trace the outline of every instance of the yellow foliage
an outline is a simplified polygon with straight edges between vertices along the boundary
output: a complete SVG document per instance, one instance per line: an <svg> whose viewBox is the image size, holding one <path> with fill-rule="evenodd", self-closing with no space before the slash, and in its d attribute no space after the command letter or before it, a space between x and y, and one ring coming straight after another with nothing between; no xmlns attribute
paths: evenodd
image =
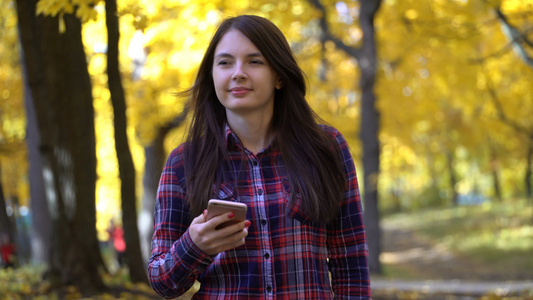
<svg viewBox="0 0 533 300"><path fill-rule="evenodd" d="M82 22L86 22L92 20L96 18L96 12L94 8L101 0L40 0L37 4L37 14L42 14L46 16L51 16L55 17L59 14L71 14L76 12L76 16L82 20Z"/></svg>
<svg viewBox="0 0 533 300"><path fill-rule="evenodd" d="M6 0L0 0L0 5L5 8L2 12L0 26L0 61L0 176L0 181L2 185L4 196L8 202L16 197L22 207L29 204L29 186L26 178L28 165L27 160L27 154L24 140L26 135L26 117L24 112L22 74L19 62L19 49L16 14L14 8L14 2Z"/></svg>
<svg viewBox="0 0 533 300"><path fill-rule="evenodd" d="M432 181L431 167L438 173L445 171L445 153L450 152L462 157L458 167L465 178L470 164L478 164L483 177L490 169L487 146L490 142L498 154L506 185L514 187L524 167L525 139L500 121L498 110L491 101L489 89L494 88L505 113L523 127L533 128L533 98L532 88L533 70L506 46L509 42L496 19L493 10L496 6L510 16L512 24L520 28L531 25L532 0L449 1L385 0L374 21L378 51L378 74L374 89L381 118L380 139L383 146L380 189L387 191L399 186L410 191L421 190ZM223 18L245 13L262 15L273 21L285 34L308 81L308 100L321 117L343 132L350 144L357 164L362 160L359 139L360 108L361 100L359 62L338 49L330 42L322 45L320 39L321 32L317 23L320 13L305 0L283 1L255 0L120 0L117 5L120 19L120 62L128 108L129 135L138 177L142 179L143 147L150 144L159 128L182 112L186 99L177 98L175 94L191 86L206 47L216 27ZM103 2L96 0L39 0L36 13L52 16L74 14L84 22L83 34L93 86L98 165L97 202L99 238L105 239L108 220L118 215L120 185L114 145L112 114L107 87L105 50L107 42ZM16 19L12 8L3 16L6 29L1 31L0 58L0 143L22 141L25 134L25 120L20 70L17 51ZM331 32L348 45L356 48L362 45L362 31L358 23L360 1L322 0ZM24 172L9 165L11 160L26 168L23 147L14 142L18 154L2 155L2 182L8 191L28 198ZM183 132L178 129L166 141L167 151L181 143ZM471 188L472 181L464 180L460 186L466 190ZM0 0L5 8L10 1Z"/></svg>
<svg viewBox="0 0 533 300"><path fill-rule="evenodd" d="M485 4L478 1L432 1L425 5L418 5L416 1L386 1L380 11L376 23L379 46L379 55L383 69L376 88L382 120L383 144L388 145L393 137L398 137L401 143L413 149L418 153L430 156L435 166L439 166L437 159L444 160L442 153L449 151L458 155L467 152L461 159L468 164L484 164L483 159L468 162L472 156L482 157L487 154L487 140L517 149L524 146L519 146L520 136L516 134L509 135L509 128L499 120L498 114L490 99L488 81L495 87L504 111L515 121L528 128L533 128L533 120L529 117L533 112L531 96L532 69L520 61L514 53L504 50L508 42L502 34L499 24L495 22L492 9L497 3ZM516 15L533 9L523 1L502 1L502 9L511 16L511 6ZM389 166L393 161L388 158L389 154L384 150L382 158L383 175L382 188L394 184L387 179L390 175ZM465 178L460 186L466 191L471 190L476 183ZM471 165L457 164L459 173L466 174ZM465 151L456 151L462 147Z"/></svg>

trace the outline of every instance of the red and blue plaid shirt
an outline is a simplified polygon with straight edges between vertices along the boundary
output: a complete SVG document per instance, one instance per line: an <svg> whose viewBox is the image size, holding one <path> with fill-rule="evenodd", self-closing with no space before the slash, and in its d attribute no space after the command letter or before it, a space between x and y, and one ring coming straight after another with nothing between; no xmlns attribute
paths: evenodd
<svg viewBox="0 0 533 300"><path fill-rule="evenodd" d="M200 299L370 299L370 282L367 264L367 246L355 167L345 139L336 129L322 125L323 130L329 134L339 143L342 153L345 171L349 184L337 218L328 224L320 224L310 220L296 208L289 208L288 203L290 193L286 170L280 152L270 146L256 155L244 149L236 135L226 126L226 139L234 174L229 174L235 181L223 182L216 198L237 201L248 205L247 219L252 222L244 245L221 253L213 257L205 254L192 242L188 229L191 220L186 199L183 153L183 144L170 154L161 176L155 209L154 232L152 240L152 252L148 268L149 279L155 291L167 298L176 297L186 292L197 279L202 285L194 297Z"/></svg>

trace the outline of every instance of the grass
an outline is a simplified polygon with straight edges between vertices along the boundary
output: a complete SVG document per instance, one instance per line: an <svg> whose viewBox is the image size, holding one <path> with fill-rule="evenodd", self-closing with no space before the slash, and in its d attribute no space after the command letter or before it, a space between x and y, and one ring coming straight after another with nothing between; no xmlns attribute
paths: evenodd
<svg viewBox="0 0 533 300"><path fill-rule="evenodd" d="M518 200L510 200L500 203L487 203L477 206L463 206L441 209L430 209L413 213L404 213L388 216L382 221L388 225L411 230L427 238L467 257L481 262L492 267L496 270L506 268L520 272L522 270L527 271L533 269L533 204L523 199Z"/></svg>
<svg viewBox="0 0 533 300"><path fill-rule="evenodd" d="M414 270L407 268L403 266L398 266L390 264L382 264L382 275L377 275L371 274L371 281L375 279L396 279L417 281L420 280L420 275Z"/></svg>

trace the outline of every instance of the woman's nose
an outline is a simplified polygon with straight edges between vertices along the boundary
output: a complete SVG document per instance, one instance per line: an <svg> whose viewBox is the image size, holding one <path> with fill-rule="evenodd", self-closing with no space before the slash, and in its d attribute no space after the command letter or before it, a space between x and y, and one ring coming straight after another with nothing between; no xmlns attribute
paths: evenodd
<svg viewBox="0 0 533 300"><path fill-rule="evenodd" d="M242 80L247 78L247 75L244 69L242 64L237 64L236 67L234 74L233 72L232 80L236 81L238 80Z"/></svg>

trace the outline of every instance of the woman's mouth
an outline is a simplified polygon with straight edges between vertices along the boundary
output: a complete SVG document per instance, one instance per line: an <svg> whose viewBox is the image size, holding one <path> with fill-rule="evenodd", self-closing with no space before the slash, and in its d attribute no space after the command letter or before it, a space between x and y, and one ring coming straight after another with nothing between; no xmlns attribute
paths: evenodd
<svg viewBox="0 0 533 300"><path fill-rule="evenodd" d="M252 89L241 87L238 87L230 89L230 93L235 96L242 96L248 93Z"/></svg>

